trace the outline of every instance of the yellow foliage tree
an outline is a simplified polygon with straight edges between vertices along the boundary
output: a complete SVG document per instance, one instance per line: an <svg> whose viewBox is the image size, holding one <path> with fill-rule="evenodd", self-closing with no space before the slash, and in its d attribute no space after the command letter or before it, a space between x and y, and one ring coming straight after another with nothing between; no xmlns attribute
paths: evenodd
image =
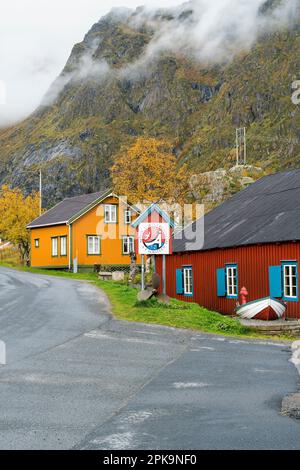
<svg viewBox="0 0 300 470"><path fill-rule="evenodd" d="M22 193L20 189L12 189L5 185L0 190L0 237L18 247L22 263L28 263L30 251L30 234L26 227L30 222L39 216L39 193L34 193L26 197Z"/></svg>
<svg viewBox="0 0 300 470"><path fill-rule="evenodd" d="M131 147L119 153L114 159L114 164L112 168L112 177L114 189L117 194L127 196L130 201L134 203L141 202L149 203L163 201L170 203L176 203L183 204L186 200L189 190L189 172L186 164L178 168L175 156L172 153L170 143L152 138L147 138L139 137Z"/></svg>

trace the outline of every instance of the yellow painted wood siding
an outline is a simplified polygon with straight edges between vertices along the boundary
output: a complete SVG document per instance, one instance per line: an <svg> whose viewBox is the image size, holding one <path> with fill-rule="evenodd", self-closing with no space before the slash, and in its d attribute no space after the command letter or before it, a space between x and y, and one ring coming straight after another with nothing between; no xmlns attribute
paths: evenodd
<svg viewBox="0 0 300 470"><path fill-rule="evenodd" d="M68 227L65 225L58 226L54 226L41 228L31 229L31 267L68 267L68 260L69 242L68 244L69 236ZM63 236L67 237L67 256L60 256L60 237ZM53 237L58 237L58 257L52 257L52 252L51 241ZM39 246L37 249L35 246L35 241L37 238L39 241Z"/></svg>
<svg viewBox="0 0 300 470"><path fill-rule="evenodd" d="M129 225L125 224L125 214L126 206L119 202L118 198L107 198L106 200L73 223L73 258L77 257L79 266L96 264L109 265L126 265L130 264L130 256L123 255L122 248L122 240L124 236L135 236L135 230ZM87 246L87 235L99 235L101 238L101 255L88 255ZM116 205L117 209L117 223L105 223L104 217L105 205Z"/></svg>
<svg viewBox="0 0 300 470"><path fill-rule="evenodd" d="M125 224L125 210L129 208L122 203L121 204L118 198L110 197L105 200L100 204L83 215L72 224L72 260L77 257L79 266L93 266L94 264L111 265L130 265L130 255L123 255L123 236L135 236L135 229L128 224ZM65 225L31 229L31 265L34 267L68 267L69 263L69 227ZM88 255L87 242L87 236L99 235L101 239L101 251L100 255ZM105 223L104 217L105 205L109 204L116 205L117 209L117 223ZM60 254L60 237L67 236L67 257ZM52 237L58 237L58 257L52 257L51 241ZM35 248L35 239L39 239L39 247ZM135 212L132 212L132 222L136 217ZM138 256L137 264L141 264L141 260Z"/></svg>

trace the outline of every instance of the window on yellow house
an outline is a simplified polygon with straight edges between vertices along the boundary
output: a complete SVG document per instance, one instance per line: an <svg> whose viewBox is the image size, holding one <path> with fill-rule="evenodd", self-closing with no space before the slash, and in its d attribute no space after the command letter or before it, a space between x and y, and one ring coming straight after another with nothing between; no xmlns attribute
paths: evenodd
<svg viewBox="0 0 300 470"><path fill-rule="evenodd" d="M124 255L129 255L134 252L135 252L134 239L134 237L130 236L124 236L122 240L122 251Z"/></svg>
<svg viewBox="0 0 300 470"><path fill-rule="evenodd" d="M124 220L126 225L127 225L131 224L132 220L132 215L130 210L125 210L124 215Z"/></svg>
<svg viewBox="0 0 300 470"><path fill-rule="evenodd" d="M117 221L117 206L115 205L105 205L105 223L116 223Z"/></svg>
<svg viewBox="0 0 300 470"><path fill-rule="evenodd" d="M34 244L35 248L39 248L40 244L40 240L39 239L35 239L34 242Z"/></svg>
<svg viewBox="0 0 300 470"><path fill-rule="evenodd" d="M52 257L57 257L58 255L58 238L56 237L54 238L52 238L51 241Z"/></svg>
<svg viewBox="0 0 300 470"><path fill-rule="evenodd" d="M65 236L61 237L60 238L60 256L67 256L67 237Z"/></svg>
<svg viewBox="0 0 300 470"><path fill-rule="evenodd" d="M101 253L100 236L88 236L87 239L87 249L88 255L100 255Z"/></svg>

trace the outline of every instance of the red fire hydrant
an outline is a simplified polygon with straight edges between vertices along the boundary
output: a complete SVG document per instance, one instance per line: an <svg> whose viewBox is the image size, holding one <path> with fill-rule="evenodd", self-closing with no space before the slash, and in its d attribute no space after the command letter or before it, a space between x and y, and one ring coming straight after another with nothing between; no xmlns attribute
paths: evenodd
<svg viewBox="0 0 300 470"><path fill-rule="evenodd" d="M240 290L241 301L241 305L245 305L247 302L247 296L249 295L247 290L246 287L242 287L241 292Z"/></svg>

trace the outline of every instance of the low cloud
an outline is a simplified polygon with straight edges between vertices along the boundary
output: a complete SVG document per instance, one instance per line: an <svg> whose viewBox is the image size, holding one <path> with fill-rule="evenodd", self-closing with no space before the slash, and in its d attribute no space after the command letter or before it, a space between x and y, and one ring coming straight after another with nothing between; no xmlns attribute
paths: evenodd
<svg viewBox="0 0 300 470"><path fill-rule="evenodd" d="M106 60L95 60L94 55L102 41L99 37L92 42L84 53L80 55L79 59L73 64L69 64L67 62L66 69L68 65L71 70L67 72L63 72L55 81L51 86L42 101L42 106L49 106L54 102L65 87L67 85L71 83L79 83L88 80L94 80L99 83L107 77L112 72ZM69 63L72 59L72 56L69 60Z"/></svg>
<svg viewBox="0 0 300 470"><path fill-rule="evenodd" d="M193 58L203 65L209 65L230 62L238 52L249 50L261 34L269 33L284 27L292 26L299 17L299 0L233 0L192 0L181 5L166 9L155 9L147 7L139 7L136 11L125 9L114 9L108 16L116 21L121 21L136 29L148 29L153 37L141 56L135 61L120 69L111 69L105 60L94 60L94 54L100 45L99 39L84 54L77 63L74 71L70 74L61 76L52 89L52 101L69 81L91 79L100 81L110 76L122 79L140 80L150 72L149 64L158 59L163 52L179 53Z"/></svg>
<svg viewBox="0 0 300 470"><path fill-rule="evenodd" d="M261 34L274 31L279 28L292 25L295 20L299 18L299 0L216 0L212 1L202 0L193 0L175 8L167 10L152 11L148 9L141 9L131 18L131 24L137 28L144 24L154 31L154 36L145 53L145 57L151 58L159 55L165 51L180 52L193 57L203 63L217 63L230 61L238 52L249 49Z"/></svg>
<svg viewBox="0 0 300 470"><path fill-rule="evenodd" d="M192 0L182 5L173 6L177 0L162 0L155 2L170 7L165 9L150 7L141 7L136 10L120 9L112 13L118 19L128 23L135 28L148 28L152 34L152 39L141 57L136 61L121 70L112 69L104 59L95 59L94 53L101 43L92 44L81 56L72 69L62 72L49 89L50 84L62 68L72 44L76 42L64 26L64 20L68 17L69 28L77 21L77 38L80 28L86 28L87 16L79 27L80 11L76 17L64 16L60 21L61 31L64 31L63 42L53 37L53 26L58 21L49 18L49 27L51 34L46 42L38 42L35 35L27 44L22 44L22 38L18 32L21 27L17 23L15 33L7 29L7 36L12 40L3 42L10 47L6 51L0 42L0 63L5 64L5 70L0 72L0 81L5 82L7 93L7 104L0 107L0 127L21 118L35 109L48 88L48 92L42 101L44 105L53 103L61 91L72 81L84 81L90 79L102 81L112 74L120 78L139 78L147 73L149 63L158 58L164 52L173 52L190 56L203 65L228 62L239 52L250 48L261 34L268 33L283 27L292 26L295 21L299 21L299 0ZM97 10L101 16L101 6L97 7L99 0L89 0L89 4L93 6L93 15ZM138 0L121 0L131 7L136 7ZM68 9L64 12L69 15L68 1L61 4ZM0 26L5 28L6 22L0 18ZM115 5L115 0L110 0L108 7ZM146 4L152 5L152 1L145 0ZM33 0L26 0L27 3L33 4ZM54 16L56 19L59 10L57 9ZM45 17L43 24L47 25Z"/></svg>

